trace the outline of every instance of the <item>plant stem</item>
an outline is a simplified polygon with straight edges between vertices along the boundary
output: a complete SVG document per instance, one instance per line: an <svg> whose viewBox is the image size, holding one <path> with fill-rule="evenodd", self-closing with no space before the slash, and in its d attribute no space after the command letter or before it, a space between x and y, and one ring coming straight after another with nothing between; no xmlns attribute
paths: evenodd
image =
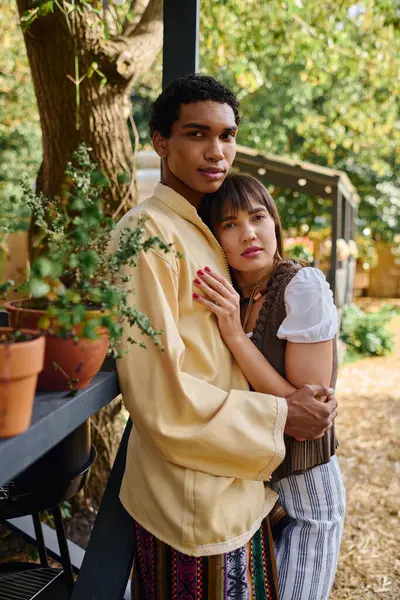
<svg viewBox="0 0 400 600"><path fill-rule="evenodd" d="M77 52L77 46L76 39L74 36L74 49L75 57L74 55L75 69L75 76L76 98L76 109L75 113L76 119L76 123L75 125L77 132L80 128L80 90L79 67L79 60Z"/></svg>

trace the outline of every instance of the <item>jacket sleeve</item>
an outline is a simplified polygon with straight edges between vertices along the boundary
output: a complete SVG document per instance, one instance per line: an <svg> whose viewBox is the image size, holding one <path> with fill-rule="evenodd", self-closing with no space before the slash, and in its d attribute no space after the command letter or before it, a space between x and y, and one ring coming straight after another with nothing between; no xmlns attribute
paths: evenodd
<svg viewBox="0 0 400 600"><path fill-rule="evenodd" d="M117 361L120 383L124 401L138 431L160 454L165 460L184 467L218 476L257 480L266 480L282 461L285 453L283 433L287 412L286 402L283 398L242 390L232 390L228 392L182 370L185 347L178 330L178 278L173 266L161 252L151 250L141 253L138 266L129 271L130 278L129 288L134 290L130 298L137 309L143 311L151 318L153 327L164 332L161 337L162 350L150 341L146 341L137 328L132 330L127 326L124 331L122 346L123 357ZM147 348L129 344L127 340L130 336L146 342Z"/></svg>

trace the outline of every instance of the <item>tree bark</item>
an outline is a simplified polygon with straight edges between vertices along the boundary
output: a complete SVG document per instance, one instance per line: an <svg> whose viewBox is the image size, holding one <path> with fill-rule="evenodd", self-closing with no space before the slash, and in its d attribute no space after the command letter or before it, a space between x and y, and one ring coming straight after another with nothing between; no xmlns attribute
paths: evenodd
<svg viewBox="0 0 400 600"><path fill-rule="evenodd" d="M134 167L134 154L129 134L128 119L131 113L130 91L133 84L153 62L159 53L162 42L162 19L161 0L150 0L139 21L134 28L130 23L127 33L110 40L105 39L103 23L95 13L79 13L75 11L67 18L57 7L54 13L40 17L30 25L24 35L39 110L43 144L43 162L38 176L37 189L50 197L59 194L63 182L65 165L80 142L84 140L93 150L93 157L111 181L106 207L108 214L113 214L123 201L121 215L136 203L136 185ZM107 80L106 85L101 85L102 76L94 72L90 79L87 75L94 61ZM118 184L117 175L122 172L133 174L130 184ZM28 0L17 0L20 17L27 8ZM79 86L75 81L84 76Z"/></svg>

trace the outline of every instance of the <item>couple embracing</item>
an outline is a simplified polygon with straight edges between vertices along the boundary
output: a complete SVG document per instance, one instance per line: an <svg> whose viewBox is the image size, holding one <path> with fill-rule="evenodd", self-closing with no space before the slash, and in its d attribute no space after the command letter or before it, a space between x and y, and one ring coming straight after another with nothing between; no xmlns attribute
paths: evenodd
<svg viewBox="0 0 400 600"><path fill-rule="evenodd" d="M256 178L228 173L235 157L239 118L237 97L211 77L192 75L172 82L153 104L150 123L153 145L162 162L162 178L153 196L128 213L119 224L116 235L145 217L146 236L157 236L173 248L168 254L154 248L141 254L137 267L130 270L133 304L151 318L153 327L162 331L162 350L149 343L147 351L123 341L118 370L122 393L133 422L120 501L134 519L136 548L132 582L133 600L327 600L333 583L343 528L345 497L342 477L335 454L337 444L333 427L337 405L333 392L337 370L336 351L337 317L332 295L321 271L283 258L281 223L272 197ZM137 334L127 329L124 338Z"/></svg>

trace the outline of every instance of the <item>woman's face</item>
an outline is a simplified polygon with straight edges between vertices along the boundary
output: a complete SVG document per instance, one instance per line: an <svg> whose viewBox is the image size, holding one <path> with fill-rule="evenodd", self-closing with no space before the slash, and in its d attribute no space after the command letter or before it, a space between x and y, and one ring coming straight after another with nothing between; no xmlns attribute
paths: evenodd
<svg viewBox="0 0 400 600"><path fill-rule="evenodd" d="M254 199L250 199L250 210L240 210L236 216L226 214L221 222L215 228L215 234L225 253L229 265L237 275L243 274L248 281L254 277L254 281L260 278L268 268L272 267L277 248L277 243L275 229L275 224L267 209L261 201Z"/></svg>

